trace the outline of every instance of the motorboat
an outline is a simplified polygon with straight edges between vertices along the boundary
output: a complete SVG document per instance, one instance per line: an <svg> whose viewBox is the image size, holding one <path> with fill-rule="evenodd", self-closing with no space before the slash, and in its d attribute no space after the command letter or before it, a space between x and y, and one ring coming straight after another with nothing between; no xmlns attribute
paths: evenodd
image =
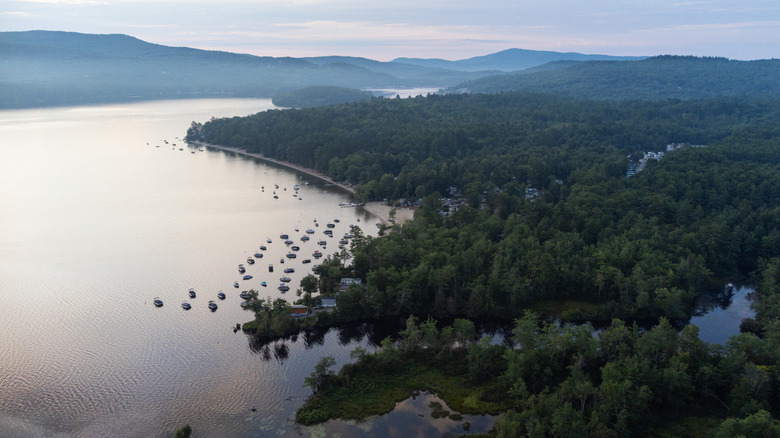
<svg viewBox="0 0 780 438"><path fill-rule="evenodd" d="M247 259L247 263L250 264L254 264L255 262L255 261L252 257L248 257Z"/></svg>
<svg viewBox="0 0 780 438"><path fill-rule="evenodd" d="M319 240L318 245L325 246L327 245L327 242L323 240L321 241L320 242Z"/></svg>
<svg viewBox="0 0 780 438"><path fill-rule="evenodd" d="M335 228L335 224L329 223L325 226L327 226L327 228Z"/></svg>
<svg viewBox="0 0 780 438"><path fill-rule="evenodd" d="M283 263L285 262L284 258L280 258L280 263L284 264Z"/></svg>
<svg viewBox="0 0 780 438"><path fill-rule="evenodd" d="M343 239L339 241L340 246L341 245L345 245L349 243L347 239Z"/></svg>
<svg viewBox="0 0 780 438"><path fill-rule="evenodd" d="M188 292L190 298L196 298L196 292L191 287Z"/></svg>
<svg viewBox="0 0 780 438"><path fill-rule="evenodd" d="M287 245L291 245L293 242L292 240L288 239L283 242Z"/></svg>
<svg viewBox="0 0 780 438"><path fill-rule="evenodd" d="M272 240L269 238L268 237L266 241L268 244L272 243ZM263 249L262 246L261 249Z"/></svg>
<svg viewBox="0 0 780 438"><path fill-rule="evenodd" d="M248 302L246 301L242 301L240 304L242 308L246 308L248 304Z"/></svg>
<svg viewBox="0 0 780 438"><path fill-rule="evenodd" d="M286 268L284 271L284 273L291 273L295 272L295 269L291 267L290 268Z"/></svg>
<svg viewBox="0 0 780 438"><path fill-rule="evenodd" d="M184 310L190 310L191 308L191 304L186 301L182 301L181 306Z"/></svg>
<svg viewBox="0 0 780 438"><path fill-rule="evenodd" d="M245 300L249 298L249 292L247 291L242 291L239 296L243 299L245 299Z"/></svg>
<svg viewBox="0 0 780 438"><path fill-rule="evenodd" d="M259 252L254 253L254 257L257 258L261 258L263 257L263 253L262 253L258 251Z"/></svg>
<svg viewBox="0 0 780 438"><path fill-rule="evenodd" d="M236 280L234 283L234 287L237 288L239 287L239 284Z"/></svg>
<svg viewBox="0 0 780 438"><path fill-rule="evenodd" d="M310 240L309 236L305 235L304 234L301 238L302 241L306 241Z"/></svg>
<svg viewBox="0 0 780 438"><path fill-rule="evenodd" d="M267 285L266 281L263 281L260 283L262 287L267 287Z"/></svg>
<svg viewBox="0 0 780 438"><path fill-rule="evenodd" d="M218 307L216 303L212 300L208 302L208 308L212 311L216 311Z"/></svg>
<svg viewBox="0 0 780 438"><path fill-rule="evenodd" d="M153 300L153 304L157 307L161 307L163 306L163 302L159 297L155 297Z"/></svg>
<svg viewBox="0 0 780 438"><path fill-rule="evenodd" d="M338 223L341 221L337 218L334 218L333 222Z"/></svg>
<svg viewBox="0 0 780 438"><path fill-rule="evenodd" d="M290 277L288 277L284 276L286 277L281 277L280 280L282 282L290 282L292 281Z"/></svg>
<svg viewBox="0 0 780 438"><path fill-rule="evenodd" d="M304 264L306 264L311 263L311 259L305 259L301 262Z"/></svg>
<svg viewBox="0 0 780 438"><path fill-rule="evenodd" d="M284 292L289 291L289 286L285 284L281 284L278 288L278 290Z"/></svg>
<svg viewBox="0 0 780 438"><path fill-rule="evenodd" d="M291 258L295 258L298 256L294 253L289 253L288 252L287 257L293 259Z"/></svg>
<svg viewBox="0 0 780 438"><path fill-rule="evenodd" d="M267 247L263 245L261 245L260 248L261 251L266 251L267 249Z"/></svg>
<svg viewBox="0 0 780 438"><path fill-rule="evenodd" d="M239 263L238 268L239 273L244 273L246 271L244 265Z"/></svg>
<svg viewBox="0 0 780 438"><path fill-rule="evenodd" d="M268 265L268 270L269 272L273 272L273 265L271 264Z"/></svg>
<svg viewBox="0 0 780 438"><path fill-rule="evenodd" d="M299 227L295 226L297 227L294 227L294 229L297 233L299 231Z"/></svg>
<svg viewBox="0 0 780 438"><path fill-rule="evenodd" d="M243 280L249 280L253 278L252 275L244 275L243 278Z"/></svg>
<svg viewBox="0 0 780 438"><path fill-rule="evenodd" d="M220 300L224 300L226 297L225 293L224 293L220 291L217 294L217 295Z"/></svg>
<svg viewBox="0 0 780 438"><path fill-rule="evenodd" d="M281 234L280 237L280 239L287 240L285 239L289 239L289 238L288 234Z"/></svg>
<svg viewBox="0 0 780 438"><path fill-rule="evenodd" d="M294 251L299 251L300 249L300 247L298 246L293 245L292 247L291 245L291 250Z"/></svg>
<svg viewBox="0 0 780 438"><path fill-rule="evenodd" d="M319 251L314 251L312 255L313 255L313 257L317 258L322 257L323 254Z"/></svg>
<svg viewBox="0 0 780 438"><path fill-rule="evenodd" d="M308 234L313 234L314 232L314 230L312 229L307 229L306 232Z"/></svg>

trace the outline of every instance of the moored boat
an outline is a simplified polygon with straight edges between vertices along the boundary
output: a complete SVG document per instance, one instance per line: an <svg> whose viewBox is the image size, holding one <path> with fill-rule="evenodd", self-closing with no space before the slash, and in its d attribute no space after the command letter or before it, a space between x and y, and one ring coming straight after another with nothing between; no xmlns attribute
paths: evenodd
<svg viewBox="0 0 780 438"><path fill-rule="evenodd" d="M222 300L224 300L226 297L225 293L224 293L221 291L220 290L217 294L218 298Z"/></svg>
<svg viewBox="0 0 780 438"><path fill-rule="evenodd" d="M161 307L163 306L163 302L159 297L155 297L153 300L153 304L157 307Z"/></svg>
<svg viewBox="0 0 780 438"><path fill-rule="evenodd" d="M293 259L291 258L295 258L298 256L294 253L289 253L288 252L287 257Z"/></svg>
<svg viewBox="0 0 780 438"><path fill-rule="evenodd" d="M267 285L266 281L263 281L260 283L262 287L267 287Z"/></svg>
<svg viewBox="0 0 780 438"><path fill-rule="evenodd" d="M309 236L305 235L304 234L301 238L302 241L306 241L310 240Z"/></svg>
<svg viewBox="0 0 780 438"><path fill-rule="evenodd" d="M268 270L269 272L273 272L274 268L273 270L273 265L271 264L268 265Z"/></svg>
<svg viewBox="0 0 780 438"><path fill-rule="evenodd" d="M245 268L243 264L239 264L238 267L238 269L239 273L243 273L245 272Z"/></svg>
<svg viewBox="0 0 780 438"><path fill-rule="evenodd" d="M208 308L212 311L216 311L218 307L216 303L213 300L208 302Z"/></svg>
<svg viewBox="0 0 780 438"><path fill-rule="evenodd" d="M254 264L255 262L255 261L252 257L248 257L247 259L247 263L250 264Z"/></svg>
<svg viewBox="0 0 780 438"><path fill-rule="evenodd" d="M190 298L195 298L196 296L196 291L195 293L194 289L190 288L188 292Z"/></svg>
<svg viewBox="0 0 780 438"><path fill-rule="evenodd" d="M243 280L248 280L253 278L252 275L244 275L243 278Z"/></svg>
<svg viewBox="0 0 780 438"><path fill-rule="evenodd" d="M300 247L298 246L293 245L292 247L291 245L291 250L294 251L299 251L300 249Z"/></svg>
<svg viewBox="0 0 780 438"><path fill-rule="evenodd" d="M281 284L278 288L278 290L284 292L289 291L289 286L285 284Z"/></svg>
<svg viewBox="0 0 780 438"><path fill-rule="evenodd" d="M182 301L181 306L184 310L190 310L191 308L191 304L186 301Z"/></svg>
<svg viewBox="0 0 780 438"><path fill-rule="evenodd" d="M311 263L311 259L305 259L301 261L303 262L301 263L306 264Z"/></svg>
<svg viewBox="0 0 780 438"><path fill-rule="evenodd" d="M295 269L291 267L290 268L286 268L284 271L284 273L291 273L295 272Z"/></svg>
<svg viewBox="0 0 780 438"><path fill-rule="evenodd" d="M249 297L249 292L247 291L242 291L239 296L243 299L248 299Z"/></svg>
<svg viewBox="0 0 780 438"><path fill-rule="evenodd" d="M281 277L280 280L282 282L291 282L291 278L289 277L283 276L285 277Z"/></svg>
<svg viewBox="0 0 780 438"><path fill-rule="evenodd" d="M235 281L234 283L234 287L237 288L239 287L239 285L238 281Z"/></svg>

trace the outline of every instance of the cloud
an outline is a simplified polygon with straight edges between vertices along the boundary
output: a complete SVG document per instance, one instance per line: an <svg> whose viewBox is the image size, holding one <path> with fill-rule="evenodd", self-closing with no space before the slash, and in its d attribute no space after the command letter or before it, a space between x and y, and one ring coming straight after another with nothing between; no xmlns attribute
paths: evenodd
<svg viewBox="0 0 780 438"><path fill-rule="evenodd" d="M4 12L0 12L0 15L4 15L22 17L33 17L38 15L23 11L2 11Z"/></svg>

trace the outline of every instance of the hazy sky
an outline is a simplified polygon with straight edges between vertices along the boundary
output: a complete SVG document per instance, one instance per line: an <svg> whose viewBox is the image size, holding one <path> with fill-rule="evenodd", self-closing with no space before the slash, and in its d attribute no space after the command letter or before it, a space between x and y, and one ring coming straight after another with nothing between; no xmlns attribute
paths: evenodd
<svg viewBox="0 0 780 438"><path fill-rule="evenodd" d="M694 1L654 0L232 0L0 0L0 31L45 29L93 33L124 33L152 43L273 56L352 55L386 61L401 56L430 58L461 59L513 48L621 55L646 55L671 54L726 57L736 59L780 58L780 0L716 0Z"/></svg>

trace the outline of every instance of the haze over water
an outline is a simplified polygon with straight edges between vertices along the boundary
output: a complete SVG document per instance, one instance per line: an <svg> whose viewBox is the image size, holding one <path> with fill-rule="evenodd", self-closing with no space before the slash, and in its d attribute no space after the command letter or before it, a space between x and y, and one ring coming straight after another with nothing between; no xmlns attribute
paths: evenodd
<svg viewBox="0 0 780 438"><path fill-rule="evenodd" d="M340 218L326 254L337 250L335 241L354 224L375 235L374 220L360 209L338 207L349 198L309 178L310 187L294 173L223 152L190 150L176 137L184 137L191 121L205 122L213 116L246 115L274 107L269 100L236 99L175 101L0 112L0 301L4 307L0 325L0 428L3 436L163 436L190 422L201 436L275 434L293 427L287 420L309 392L302 381L323 354L306 351L299 341L285 346L291 360L265 360L249 348L248 337L231 329L253 317L240 308L239 290L261 289L261 296L283 296L276 289L284 267L295 267L291 289L284 297L292 302L297 283L313 266L300 263L314 252L327 222ZM235 268L263 244L269 246L263 259L247 268L255 278L244 282ZM323 349L343 363L354 345L342 346L335 335L327 335ZM301 248L299 257L280 266L279 259L289 252L278 237L286 232ZM197 290L190 312L179 307L189 288ZM309 227L317 231L307 243L299 239ZM220 308L212 314L205 305L214 299ZM161 309L151 305L157 295L166 303ZM300 184L300 199L292 196L294 184ZM225 301L216 300L218 289L228 294ZM278 184L279 199L272 199L273 184ZM269 275L266 264L273 263L276 271ZM258 286L265 279L270 287ZM314 219L323 226L314 229ZM232 286L238 279L241 289Z"/></svg>

